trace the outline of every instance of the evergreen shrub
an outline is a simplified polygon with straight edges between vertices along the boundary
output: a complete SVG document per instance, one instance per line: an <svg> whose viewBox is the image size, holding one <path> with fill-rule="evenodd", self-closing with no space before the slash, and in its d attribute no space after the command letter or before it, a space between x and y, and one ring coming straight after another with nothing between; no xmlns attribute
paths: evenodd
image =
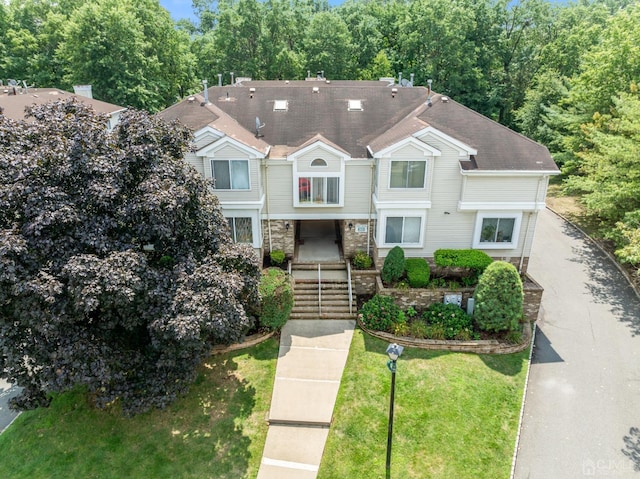
<svg viewBox="0 0 640 479"><path fill-rule="evenodd" d="M416 288L424 288L429 284L430 274L430 269L428 264L424 258L407 258L405 261L406 276L411 287Z"/></svg>
<svg viewBox="0 0 640 479"><path fill-rule="evenodd" d="M356 251L356 252L352 260L352 263L355 268L359 270L367 269L371 268L372 264L372 259L366 252L362 251Z"/></svg>
<svg viewBox="0 0 640 479"><path fill-rule="evenodd" d="M399 318L403 319L405 317L400 308L396 304L393 298L389 296L375 295L362 306L359 314L362 321L366 328L378 331L392 331L394 325Z"/></svg>
<svg viewBox="0 0 640 479"><path fill-rule="evenodd" d="M502 261L495 261L486 268L480 278L474 294L475 303L474 318L479 328L486 331L496 332L516 330L519 322L523 316L523 305L524 297L522 281L516 268L512 264Z"/></svg>
<svg viewBox="0 0 640 479"><path fill-rule="evenodd" d="M268 268L263 271L260 280L259 287L259 291L261 299L260 320L260 325L270 330L276 330L282 328L288 319L294 304L294 296L293 291L288 274L279 268Z"/></svg>
<svg viewBox="0 0 640 479"><path fill-rule="evenodd" d="M425 321L431 325L439 325L443 327L444 339L456 339L463 337L471 336L473 327L473 318L458 306L454 304L433 303L425 310L422 316Z"/></svg>
<svg viewBox="0 0 640 479"><path fill-rule="evenodd" d="M405 261L404 251L400 246L396 246L390 250L385 259L381 273L382 280L386 283L391 284L396 282L404 275Z"/></svg>
<svg viewBox="0 0 640 479"><path fill-rule="evenodd" d="M272 264L275 265L280 265L284 262L285 258L285 254L284 251L280 250L272 250L270 254L270 259Z"/></svg>

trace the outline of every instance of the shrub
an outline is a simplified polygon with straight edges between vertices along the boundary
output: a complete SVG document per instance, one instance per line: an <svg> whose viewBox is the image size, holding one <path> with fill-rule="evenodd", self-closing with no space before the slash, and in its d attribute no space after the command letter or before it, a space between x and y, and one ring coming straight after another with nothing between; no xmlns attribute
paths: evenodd
<svg viewBox="0 0 640 479"><path fill-rule="evenodd" d="M280 265L284 262L285 258L285 254L284 251L280 250L272 250L270 254L270 259L272 264L275 265Z"/></svg>
<svg viewBox="0 0 640 479"><path fill-rule="evenodd" d="M481 273L493 262L492 258L482 251L473 249L439 249L434 252L434 260L436 265L440 267L467 268Z"/></svg>
<svg viewBox="0 0 640 479"><path fill-rule="evenodd" d="M398 246L396 246L390 250L385 259L381 273L382 280L386 283L395 283L401 278L404 273L405 263L404 252L402 248Z"/></svg>
<svg viewBox="0 0 640 479"><path fill-rule="evenodd" d="M428 307L422 315L423 319L431 325L439 325L443 326L445 339L455 339L461 335L465 330L470 336L472 332L473 322L471 317L463 310L459 306L452 304L434 303Z"/></svg>
<svg viewBox="0 0 640 479"><path fill-rule="evenodd" d="M292 308L294 304L294 297L288 274L278 268L268 268L264 270L260 279L259 288L261 299L260 325L270 330L280 329L286 322L289 317Z"/></svg>
<svg viewBox="0 0 640 479"><path fill-rule="evenodd" d="M474 293L475 303L474 319L481 330L497 332L516 330L519 321L523 316L523 288L522 281L516 269L512 264L502 261L496 261L487 267L481 277Z"/></svg>
<svg viewBox="0 0 640 479"><path fill-rule="evenodd" d="M401 310L395 303L394 298L387 296L376 295L363 305L360 311L360 318L366 328L379 331L391 331L392 327L400 316Z"/></svg>
<svg viewBox="0 0 640 479"><path fill-rule="evenodd" d="M428 264L424 258L409 258L405 260L405 268L408 281L411 287L416 288L423 288L428 285L430 277L430 269Z"/></svg>
<svg viewBox="0 0 640 479"><path fill-rule="evenodd" d="M353 266L357 269L367 269L371 268L372 264L372 259L366 252L362 251L356 251L352 261Z"/></svg>
<svg viewBox="0 0 640 479"><path fill-rule="evenodd" d="M423 339L430 338L430 329L426 322L420 319L414 319L409 325L409 335L415 338L419 339Z"/></svg>

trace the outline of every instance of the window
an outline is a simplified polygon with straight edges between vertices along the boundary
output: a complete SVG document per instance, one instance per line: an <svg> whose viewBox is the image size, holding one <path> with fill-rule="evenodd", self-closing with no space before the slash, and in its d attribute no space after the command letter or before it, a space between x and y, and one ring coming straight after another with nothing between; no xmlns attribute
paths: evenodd
<svg viewBox="0 0 640 479"><path fill-rule="evenodd" d="M311 165L313 167L325 167L327 166L327 162L325 160L320 158L315 158L317 159L312 160Z"/></svg>
<svg viewBox="0 0 640 479"><path fill-rule="evenodd" d="M385 239L384 244L417 244L420 242L421 222L421 217L386 217Z"/></svg>
<svg viewBox="0 0 640 479"><path fill-rule="evenodd" d="M288 101L286 100L275 100L274 103L274 111L287 111L288 109Z"/></svg>
<svg viewBox="0 0 640 479"><path fill-rule="evenodd" d="M246 190L250 189L249 176L249 169L248 160L211 160L212 175L215 180L215 189L224 190Z"/></svg>
<svg viewBox="0 0 640 479"><path fill-rule="evenodd" d="M476 223L476 228L473 247L484 249L511 249L517 246L518 235L520 224L521 214L503 214L479 213Z"/></svg>
<svg viewBox="0 0 640 479"><path fill-rule="evenodd" d="M308 203L330 205L335 205L339 204L339 177L300 177L298 181L298 199L299 203Z"/></svg>
<svg viewBox="0 0 640 479"><path fill-rule="evenodd" d="M391 161L390 184L390 188L424 188L425 183L426 161Z"/></svg>
<svg viewBox="0 0 640 479"><path fill-rule="evenodd" d="M362 111L363 109L361 100L348 100L348 111Z"/></svg>
<svg viewBox="0 0 640 479"><path fill-rule="evenodd" d="M232 235L234 242L239 243L253 243L252 226L252 221L250 217L233 217L228 219L229 227L230 227Z"/></svg>

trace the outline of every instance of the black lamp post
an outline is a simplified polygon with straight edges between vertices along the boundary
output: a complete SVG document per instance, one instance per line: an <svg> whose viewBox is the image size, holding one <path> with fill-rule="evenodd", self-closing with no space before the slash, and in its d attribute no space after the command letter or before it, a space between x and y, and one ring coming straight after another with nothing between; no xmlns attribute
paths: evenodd
<svg viewBox="0 0 640 479"><path fill-rule="evenodd" d="M386 479L390 479L391 454L392 446L393 417L394 409L395 384L396 366L396 361L401 355L404 347L394 343L388 346L386 350L389 360L387 366L391 372L391 382L390 403L388 429L387 447L386 468Z"/></svg>

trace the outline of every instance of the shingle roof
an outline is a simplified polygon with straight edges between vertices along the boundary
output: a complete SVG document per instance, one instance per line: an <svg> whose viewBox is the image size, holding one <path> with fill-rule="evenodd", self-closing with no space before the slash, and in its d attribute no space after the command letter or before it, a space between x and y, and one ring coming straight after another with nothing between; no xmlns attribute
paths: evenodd
<svg viewBox="0 0 640 479"><path fill-rule="evenodd" d="M553 171L558 170L546 148L453 101L443 102L441 95L432 94L432 107L426 107L428 92L425 87L402 87L377 81L250 81L235 85L209 87L208 94L211 105L201 106L203 96L195 95L195 101L184 100L159 114L165 118L176 119L196 130L209 124L231 136L241 137L240 130L244 131L243 139L254 144L256 117L265 125L260 131L259 143L273 146L272 153L286 154L297 149L319 135L346 152L353 158L369 157L367 146L375 152L410 136L426 127L431 126L477 149L474 166L480 170L502 170ZM361 100L362 111L348 111L348 100ZM275 100L287 100L287 111L274 111ZM398 90L393 95L392 88Z"/></svg>
<svg viewBox="0 0 640 479"><path fill-rule="evenodd" d="M76 98L86 104L91 106L96 112L101 113L109 114L126 109L123 107L95 99L91 99L61 90L52 88L30 88L28 93L13 95L9 95L5 93L0 94L0 107L2 107L4 116L16 120L21 120L25 118L25 107L37 104L42 104L53 101L70 98Z"/></svg>

